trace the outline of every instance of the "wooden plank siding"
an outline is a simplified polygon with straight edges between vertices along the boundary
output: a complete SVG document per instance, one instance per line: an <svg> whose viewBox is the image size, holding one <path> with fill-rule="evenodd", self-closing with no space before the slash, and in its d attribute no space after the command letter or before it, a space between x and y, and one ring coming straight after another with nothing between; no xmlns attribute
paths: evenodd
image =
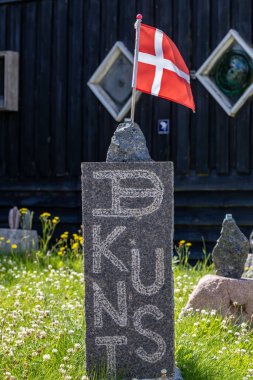
<svg viewBox="0 0 253 380"><path fill-rule="evenodd" d="M127 0L0 0L0 50L14 50L20 52L20 88L18 112L0 112L0 226L6 226L8 209L14 205L31 207L37 214L47 210L61 217L63 229L78 229L81 223L80 166L81 161L104 161L110 140L117 124L85 84L116 41L121 40L132 53L134 46L134 32L133 25L136 13L143 13L143 22L158 27L170 36L178 46L190 70L197 70L231 27L236 29L248 43L252 44L253 9L251 0ZM192 88L196 105L196 114L177 104L143 94L136 107L136 119L145 135L151 155L156 161L172 160L175 165L175 241L186 239L192 241L199 249L202 235L211 248L218 236L224 213L232 213L247 236L253 228L253 159L252 150L253 142L252 101L248 102L234 119L228 117L220 107L197 80L192 80ZM157 123L159 119L170 119L169 135L157 135Z"/></svg>

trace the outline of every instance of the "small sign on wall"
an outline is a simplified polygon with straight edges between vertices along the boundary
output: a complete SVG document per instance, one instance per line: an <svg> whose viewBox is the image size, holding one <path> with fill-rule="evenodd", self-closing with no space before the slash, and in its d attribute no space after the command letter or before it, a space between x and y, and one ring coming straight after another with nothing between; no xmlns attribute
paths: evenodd
<svg viewBox="0 0 253 380"><path fill-rule="evenodd" d="M19 53L11 51L1 51L0 54L0 111L18 111L18 95L19 73Z"/></svg>
<svg viewBox="0 0 253 380"><path fill-rule="evenodd" d="M158 121L158 134L169 134L170 126L170 120L168 119L161 119L159 120Z"/></svg>

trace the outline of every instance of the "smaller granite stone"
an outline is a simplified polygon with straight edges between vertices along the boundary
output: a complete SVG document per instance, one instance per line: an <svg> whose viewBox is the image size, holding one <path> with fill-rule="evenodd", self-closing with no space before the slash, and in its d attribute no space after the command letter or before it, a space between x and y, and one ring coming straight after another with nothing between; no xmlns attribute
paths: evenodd
<svg viewBox="0 0 253 380"><path fill-rule="evenodd" d="M245 264L249 251L250 247L248 239L244 235L236 224L231 214L227 214L223 222L222 227L221 234L214 248L212 253L215 269L216 275L227 277L240 279L244 271Z"/></svg>
<svg viewBox="0 0 253 380"><path fill-rule="evenodd" d="M126 122L119 124L112 138L107 154L106 162L128 162L132 161L136 162L141 161L152 161L147 148L145 138L138 124L130 122Z"/></svg>

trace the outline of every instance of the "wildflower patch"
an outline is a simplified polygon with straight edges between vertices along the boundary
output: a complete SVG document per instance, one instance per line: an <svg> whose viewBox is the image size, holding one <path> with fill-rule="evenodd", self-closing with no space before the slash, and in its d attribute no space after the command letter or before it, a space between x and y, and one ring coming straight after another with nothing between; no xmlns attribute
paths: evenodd
<svg viewBox="0 0 253 380"><path fill-rule="evenodd" d="M172 255L173 221L173 170L172 163L134 162L130 163L82 163L82 181L84 244L86 338L86 364L88 372L98 371L100 367L106 367L110 373L118 378L122 375L125 378L154 378L160 376L162 369L166 368L168 377L172 376L174 369L173 291L171 261Z"/></svg>

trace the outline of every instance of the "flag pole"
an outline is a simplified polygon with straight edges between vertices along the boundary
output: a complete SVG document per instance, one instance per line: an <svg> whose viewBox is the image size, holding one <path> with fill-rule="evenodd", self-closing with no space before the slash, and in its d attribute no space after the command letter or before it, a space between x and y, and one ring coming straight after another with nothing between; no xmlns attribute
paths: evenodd
<svg viewBox="0 0 253 380"><path fill-rule="evenodd" d="M131 122L134 123L135 104L136 100L136 81L137 77L138 61L139 46L140 34L140 28L142 20L142 15L137 13L135 27L136 31L135 40L134 61L133 68L132 87L132 91L131 108Z"/></svg>

